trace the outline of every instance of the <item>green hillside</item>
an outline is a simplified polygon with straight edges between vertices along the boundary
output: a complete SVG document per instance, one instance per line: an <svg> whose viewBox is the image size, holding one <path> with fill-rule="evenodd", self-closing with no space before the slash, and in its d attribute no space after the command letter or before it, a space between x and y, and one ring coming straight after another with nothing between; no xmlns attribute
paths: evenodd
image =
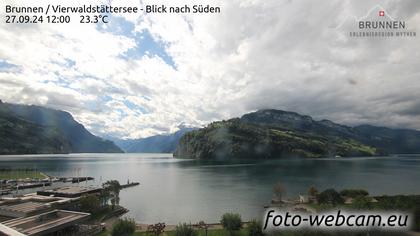
<svg viewBox="0 0 420 236"><path fill-rule="evenodd" d="M75 121L70 113L38 106L32 106L4 103L0 101L0 154L24 154L69 153L88 153L123 152L113 142L103 139L92 134L79 123Z"/></svg>
<svg viewBox="0 0 420 236"><path fill-rule="evenodd" d="M391 154L411 154L420 153L420 132L416 130L402 129L394 129L369 125L361 125L354 127L338 124L328 120L317 121L308 116L292 112L270 109L266 109L246 114L241 117L224 121L215 122L201 129L186 133L180 140L175 153L177 158L217 159L246 158L256 159L294 157L309 157L313 158L324 157L369 156Z"/></svg>

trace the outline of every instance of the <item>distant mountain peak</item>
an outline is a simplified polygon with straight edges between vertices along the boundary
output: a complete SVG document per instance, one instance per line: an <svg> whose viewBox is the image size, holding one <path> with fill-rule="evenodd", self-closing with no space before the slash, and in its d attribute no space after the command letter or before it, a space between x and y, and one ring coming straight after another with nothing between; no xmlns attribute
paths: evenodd
<svg viewBox="0 0 420 236"><path fill-rule="evenodd" d="M196 129L197 128L184 127L173 133L163 135L159 135L151 136L146 138L134 139L115 140L115 143L122 149L126 152L131 153L170 153L175 151L177 145L180 138L186 133Z"/></svg>

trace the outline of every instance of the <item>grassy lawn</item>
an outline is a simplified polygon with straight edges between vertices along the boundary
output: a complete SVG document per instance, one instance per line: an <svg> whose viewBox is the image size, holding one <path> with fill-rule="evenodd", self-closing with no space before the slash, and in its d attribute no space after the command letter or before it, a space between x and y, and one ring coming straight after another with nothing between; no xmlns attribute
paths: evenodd
<svg viewBox="0 0 420 236"><path fill-rule="evenodd" d="M0 170L0 179L23 179L27 178L36 179L42 179L47 177L46 175L39 171L27 169L12 169L10 170Z"/></svg>
<svg viewBox="0 0 420 236"><path fill-rule="evenodd" d="M229 232L223 229L211 229L213 230L208 230L208 236L230 236ZM303 235L299 233L287 232L283 232L275 234L275 236L299 236ZM246 229L241 229L240 231L236 231L233 236L248 236L248 233ZM136 232L131 236L153 236L155 235L149 233L149 234L145 232ZM165 232L160 236L173 236L175 232L171 231L167 231L169 232ZM204 230L197 230L198 234L198 236L206 236L206 235ZM109 236L111 232L102 232L102 233L95 235L98 236Z"/></svg>
<svg viewBox="0 0 420 236"><path fill-rule="evenodd" d="M215 229L211 230L208 230L208 236L230 236L229 232L223 229ZM234 234L236 236L247 236L247 232L246 229L242 229ZM152 236L153 234L148 233L144 232L136 232L132 235L135 236ZM169 232L165 232L160 236L173 236L175 232L171 231L167 231ZM198 234L198 236L204 236L206 235L204 230L197 230ZM110 234L110 232L102 232L102 233L95 235L98 236L109 236Z"/></svg>
<svg viewBox="0 0 420 236"><path fill-rule="evenodd" d="M208 236L230 236L229 232L223 229L211 229L213 230L208 230ZM304 233L298 232L279 232L270 236L296 236L309 235ZM240 231L236 231L233 236L248 236L248 233L246 229L241 229ZM136 232L131 236L154 236L153 234L149 234L145 232ZM175 232L171 231L167 231L169 232L165 232L159 236L173 236ZM110 232L102 232L102 233L95 235L98 236L110 236ZM198 230L198 236L204 236L206 235L204 230ZM313 234L316 235L320 235L318 234Z"/></svg>
<svg viewBox="0 0 420 236"><path fill-rule="evenodd" d="M229 236L229 233L226 231L222 229L217 229L213 230L209 230L208 232L208 236ZM151 234L137 232L135 235L136 236L150 236ZM240 236L244 236L247 235L245 231L243 230L234 235ZM174 235L174 232L172 231L168 232L164 232L166 233L163 235L161 236L170 236ZM199 230L198 233L199 236L205 236L205 231L203 230ZM245 232L242 232L243 231Z"/></svg>

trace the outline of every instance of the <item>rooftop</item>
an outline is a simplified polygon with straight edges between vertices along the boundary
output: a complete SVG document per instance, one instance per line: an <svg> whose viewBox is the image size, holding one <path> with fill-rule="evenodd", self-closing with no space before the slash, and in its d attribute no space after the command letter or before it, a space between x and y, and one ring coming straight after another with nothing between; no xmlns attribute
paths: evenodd
<svg viewBox="0 0 420 236"><path fill-rule="evenodd" d="M21 233L29 236L44 235L50 233L56 232L67 227L84 221L89 218L90 214L88 213L77 212L60 210L55 210L49 212L29 217L10 220L2 223L4 225L17 231Z"/></svg>
<svg viewBox="0 0 420 236"><path fill-rule="evenodd" d="M48 190L38 191L37 194L39 195L48 196L53 195L57 197L68 197L72 198L76 197L80 197L81 195L94 193L98 192L102 190L102 188L87 187L77 186L69 186L65 187L62 187Z"/></svg>
<svg viewBox="0 0 420 236"><path fill-rule="evenodd" d="M54 205L58 205L63 204L71 200L70 198L63 198L46 196L42 196L31 194L29 194L22 197L14 198L9 198L5 197L0 200L0 216L9 217L15 218L20 217L28 216L41 213L50 210Z"/></svg>
<svg viewBox="0 0 420 236"><path fill-rule="evenodd" d="M9 204L2 205L0 206L0 210L14 211L19 212L28 213L45 207L45 204L37 202L33 202L29 201L27 202L21 202Z"/></svg>
<svg viewBox="0 0 420 236"><path fill-rule="evenodd" d="M8 199L3 199L0 203L0 216L10 217L14 218L28 216L41 213L47 211L51 208L51 203L56 200L52 199L47 200L45 199L39 200L41 199L21 198L10 198Z"/></svg>

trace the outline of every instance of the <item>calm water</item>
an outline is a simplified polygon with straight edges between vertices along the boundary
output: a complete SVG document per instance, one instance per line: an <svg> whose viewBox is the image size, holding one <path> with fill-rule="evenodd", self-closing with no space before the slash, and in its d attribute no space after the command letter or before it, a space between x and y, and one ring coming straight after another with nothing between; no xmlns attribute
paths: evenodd
<svg viewBox="0 0 420 236"><path fill-rule="evenodd" d="M259 218L263 211L262 206L270 202L272 195L272 186L280 180L286 187L288 196L293 197L300 193L305 193L310 185L314 185L319 189L323 189L333 187L337 189L350 188L365 188L372 194L420 194L420 155L370 158L332 159L321 159L315 160L303 159L240 163L215 163L173 159L172 155L164 154L73 154L69 155L0 156L0 168L10 167L17 168L36 168L50 175L65 176L89 176L96 177L95 181L90 181L87 185L99 185L106 180L115 179L123 183L129 181L139 181L142 185L121 191L121 200L120 204L130 209L129 216L135 218L138 222L151 223L159 221L169 223L206 221L216 223L224 212L239 212L244 219Z"/></svg>

